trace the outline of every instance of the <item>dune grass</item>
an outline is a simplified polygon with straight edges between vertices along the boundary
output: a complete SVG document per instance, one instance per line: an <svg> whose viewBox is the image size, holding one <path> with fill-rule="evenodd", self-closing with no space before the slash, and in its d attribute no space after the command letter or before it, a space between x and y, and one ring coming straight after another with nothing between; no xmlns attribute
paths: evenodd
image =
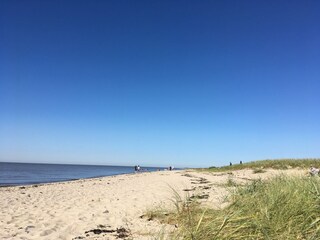
<svg viewBox="0 0 320 240"><path fill-rule="evenodd" d="M230 171L235 170L248 169L246 168L253 169L265 169L269 168L276 169L281 169L283 170L291 168L309 168L312 166L317 167L315 168L320 168L320 159L318 158L313 158L311 159L284 159L264 160L256 161L240 164L234 164L231 166L215 167L211 167L208 169L202 169L200 170L215 172Z"/></svg>
<svg viewBox="0 0 320 240"><path fill-rule="evenodd" d="M320 239L320 177L295 177L281 176L265 182L260 180L256 180L244 186L237 186L236 191L232 191L230 198L230 206L220 210L215 210L202 207L195 201L191 201L188 199L182 200L180 196L175 195L175 201L176 211L162 215L158 211L156 215L164 222L176 225L177 229L170 239L202 240L213 239Z"/></svg>

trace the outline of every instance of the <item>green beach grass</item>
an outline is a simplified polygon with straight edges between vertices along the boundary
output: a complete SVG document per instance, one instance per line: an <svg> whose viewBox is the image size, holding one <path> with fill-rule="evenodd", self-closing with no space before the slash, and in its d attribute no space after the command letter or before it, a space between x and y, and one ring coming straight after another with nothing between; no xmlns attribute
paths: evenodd
<svg viewBox="0 0 320 240"><path fill-rule="evenodd" d="M199 170L205 171L218 172L229 171L245 169L279 169L284 170L292 168L299 168L303 169L310 168L310 166L320 168L320 159L318 158L310 158L308 159L284 159L264 160L254 161L246 163L240 164L234 164L231 166L215 167L211 167L208 169L201 169Z"/></svg>
<svg viewBox="0 0 320 240"><path fill-rule="evenodd" d="M291 239L320 239L320 177L296 177L284 175L279 176L267 181L255 180L243 186L238 185L230 191L229 200L229 204L226 208L217 210L208 208L202 206L196 201L192 201L188 198L183 199L175 193L174 200L176 210L171 212L158 210L151 216L163 222L177 226L177 230L171 235L169 239L203 240L220 239ZM239 169L251 168L255 169L266 168L286 169L292 167L306 168L312 166L318 167L319 163L317 159L300 160L293 160L269 160L244 164ZM236 165L223 168L223 170L234 168L238 169Z"/></svg>

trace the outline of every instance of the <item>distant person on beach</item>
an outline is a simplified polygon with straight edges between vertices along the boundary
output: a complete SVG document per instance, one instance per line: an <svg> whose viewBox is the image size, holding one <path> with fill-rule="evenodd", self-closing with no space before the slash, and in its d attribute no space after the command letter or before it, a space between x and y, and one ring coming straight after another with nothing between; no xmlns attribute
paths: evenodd
<svg viewBox="0 0 320 240"><path fill-rule="evenodd" d="M230 162L230 166L232 166L232 162Z"/></svg>
<svg viewBox="0 0 320 240"><path fill-rule="evenodd" d="M136 173L138 170L138 166L136 164L134 168L135 170Z"/></svg>
<svg viewBox="0 0 320 240"><path fill-rule="evenodd" d="M138 164L137 169L138 173L140 170L140 166Z"/></svg>
<svg viewBox="0 0 320 240"><path fill-rule="evenodd" d="M240 164L242 164L242 161L240 161Z"/></svg>

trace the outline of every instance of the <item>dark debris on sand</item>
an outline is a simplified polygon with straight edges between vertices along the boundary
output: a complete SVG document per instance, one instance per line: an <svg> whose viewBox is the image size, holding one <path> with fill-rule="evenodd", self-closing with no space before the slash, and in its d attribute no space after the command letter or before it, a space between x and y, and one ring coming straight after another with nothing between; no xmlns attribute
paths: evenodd
<svg viewBox="0 0 320 240"><path fill-rule="evenodd" d="M98 224L97 228L86 231L85 232L85 236L78 236L72 239L75 239L73 240L81 239L85 239L85 238L90 236L90 234L100 235L102 233L104 237L107 234L113 234L116 238L125 239L131 235L130 230L126 229L127 228L122 227L115 229L104 229L111 226L99 225Z"/></svg>
<svg viewBox="0 0 320 240"><path fill-rule="evenodd" d="M209 197L209 195L207 194L204 194L200 195L193 195L189 198L192 199L208 199Z"/></svg>

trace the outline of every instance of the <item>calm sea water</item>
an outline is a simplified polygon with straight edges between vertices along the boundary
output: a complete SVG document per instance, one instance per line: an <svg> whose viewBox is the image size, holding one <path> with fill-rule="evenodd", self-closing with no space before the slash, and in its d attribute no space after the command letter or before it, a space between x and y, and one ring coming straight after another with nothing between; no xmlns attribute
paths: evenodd
<svg viewBox="0 0 320 240"><path fill-rule="evenodd" d="M0 186L19 185L24 185L40 183L58 182L63 181L79 179L84 178L89 178L122 174L133 173L134 171L134 167L120 166L107 166L85 165L76 165L54 164L45 164L23 163L10 163L0 162ZM146 169L149 171L155 171L160 168L143 168L141 169Z"/></svg>

